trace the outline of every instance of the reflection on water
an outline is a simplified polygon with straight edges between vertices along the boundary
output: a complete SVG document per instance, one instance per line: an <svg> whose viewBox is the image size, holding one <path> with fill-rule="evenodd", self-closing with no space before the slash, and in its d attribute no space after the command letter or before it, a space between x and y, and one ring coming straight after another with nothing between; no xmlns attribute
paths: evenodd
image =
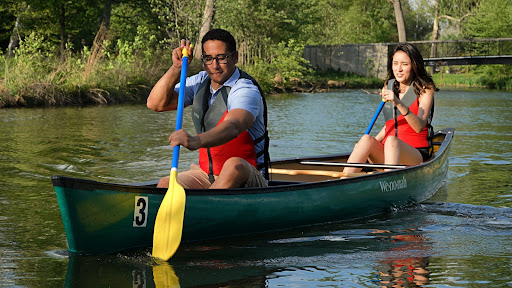
<svg viewBox="0 0 512 288"><path fill-rule="evenodd" d="M497 208L455 204L431 203L376 219L350 223L337 223L306 228L300 230L200 243L184 243L169 263L158 263L151 259L149 249L108 256L71 256L66 279L67 287L95 286L101 283L109 283L110 287L126 287L115 283L146 283L146 287L158 287L159 283L178 281L181 287L261 287L294 286L321 287L330 286L357 287L359 283L372 283L380 287L419 287L436 283L448 283L466 288L468 283L478 283L484 279L490 283L499 283L496 287L511 280L502 275L508 275L510 261L502 256L512 254L511 248L506 246L512 239L512 217L510 211ZM486 260L493 270L475 274Z"/></svg>
<svg viewBox="0 0 512 288"><path fill-rule="evenodd" d="M360 287L424 286L431 287L500 287L512 285L512 212L512 189L510 183L512 168L512 94L493 91L443 90L436 94L435 128L455 127L456 131L452 148L447 182L427 204L381 217L348 223L337 223L251 237L183 244L169 263L155 263L147 249L111 255L89 256L62 256L66 241L58 205L50 180L52 174L122 183L148 181L168 175L172 153L167 141L169 134L174 128L175 113L154 113L142 105L125 105L104 107L37 109L0 109L0 133L2 141L0 156L0 280L2 286L31 287L151 287L174 285L177 278L181 287L266 287L289 286L322 287L327 286ZM379 96L356 90L346 90L330 93L273 95L268 98L271 143L270 150L272 159L344 152L350 150L364 132L380 101ZM197 161L197 153L181 149L180 168ZM183 128L191 130L190 115L187 109ZM378 119L375 127L383 126L383 119Z"/></svg>
<svg viewBox="0 0 512 288"><path fill-rule="evenodd" d="M405 243L403 245L392 249L387 257L378 261L381 264L376 267L378 273L376 276L376 283L382 287L397 287L401 286L412 287L420 287L430 283L430 272L427 267L429 263L429 255L425 255L427 250L428 240L424 235L410 235L404 234L402 235L396 235L391 237L392 241Z"/></svg>
<svg viewBox="0 0 512 288"><path fill-rule="evenodd" d="M170 264L158 262L150 258L148 249L129 254L104 256L100 258L94 256L71 256L66 277L66 287L94 287L98 285L107 285L111 287L123 287L144 283L144 287L167 287L178 284L182 287L216 287L220 286L253 287L280 286L337 286L338 281L358 282L372 282L386 287L390 284L428 282L429 273L425 268L431 254L428 240L416 229L409 229L401 231L390 231L378 229L361 229L362 223L351 225L354 229L330 231L328 235L318 236L326 231L340 227L336 225L325 225L304 231L305 237L299 238L287 238L297 234L292 232L283 233L283 238L275 239L270 235L248 238L239 238L232 242L219 241L195 244L185 243L173 258ZM341 237L346 240L341 243L337 240ZM364 245L371 248L361 249ZM357 281L352 278L357 275ZM354 265L355 260L360 264Z"/></svg>

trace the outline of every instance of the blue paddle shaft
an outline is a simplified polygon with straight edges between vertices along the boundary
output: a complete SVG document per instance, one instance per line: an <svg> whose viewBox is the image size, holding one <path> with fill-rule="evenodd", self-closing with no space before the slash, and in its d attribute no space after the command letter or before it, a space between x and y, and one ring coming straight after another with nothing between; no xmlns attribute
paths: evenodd
<svg viewBox="0 0 512 288"><path fill-rule="evenodd" d="M381 111L382 110L385 103L385 101L381 101L381 102L376 112L371 121L371 122L366 131L365 134L369 134L371 131Z"/></svg>
<svg viewBox="0 0 512 288"><path fill-rule="evenodd" d="M182 60L182 66L180 80L180 86L179 93L177 110L176 131L182 129L182 125L184 105L184 97L186 85L186 80L188 64L188 57L184 56ZM180 149L180 144L174 147L173 151L172 164L172 168L178 168L179 153Z"/></svg>

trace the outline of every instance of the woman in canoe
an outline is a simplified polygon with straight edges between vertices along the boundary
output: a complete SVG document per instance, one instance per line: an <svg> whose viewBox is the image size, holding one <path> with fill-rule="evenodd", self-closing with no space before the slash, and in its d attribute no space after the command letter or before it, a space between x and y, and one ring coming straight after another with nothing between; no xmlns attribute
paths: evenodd
<svg viewBox="0 0 512 288"><path fill-rule="evenodd" d="M439 91L432 79L426 72L422 55L416 47L409 43L404 43L397 46L388 58L388 75L381 93L382 100L388 102L384 105L383 112L386 121L385 125L375 137L365 134L355 146L347 162L352 163L363 163L368 160L372 163L384 163L390 165L415 165L427 160L432 156L432 128L430 124L433 116L434 98L434 91ZM343 171L349 173L359 172L361 168L346 167Z"/></svg>

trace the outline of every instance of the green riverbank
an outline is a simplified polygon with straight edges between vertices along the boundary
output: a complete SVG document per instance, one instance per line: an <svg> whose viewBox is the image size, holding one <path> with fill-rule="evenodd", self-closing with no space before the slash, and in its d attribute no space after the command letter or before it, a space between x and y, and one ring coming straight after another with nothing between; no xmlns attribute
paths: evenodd
<svg viewBox="0 0 512 288"><path fill-rule="evenodd" d="M134 53L130 51L113 56L106 53L104 49L85 50L79 54L69 54L62 57L43 53L39 50L23 46L15 57L0 57L6 65L0 66L0 108L105 105L125 103L141 103L145 101L153 86L171 65L170 53L163 51L154 54ZM290 73L285 69L280 69L278 74L272 64L259 63L240 67L257 79L266 94L302 92L322 92L334 89L348 88L377 89L382 86L382 80L349 74L330 71L326 73L319 73L305 66ZM189 74L195 74L203 68L199 60L195 60L190 65Z"/></svg>
<svg viewBox="0 0 512 288"><path fill-rule="evenodd" d="M128 103L144 103L153 86L168 68L171 62L166 53L161 53L159 58L152 55L140 55L130 56L121 54L114 57L98 54L94 51L83 51L81 58L69 55L60 59L34 51L23 51L20 57L3 58L5 65L0 66L0 108L105 105ZM338 89L379 89L384 84L382 79L366 77L334 71L321 72L306 69L296 77L283 77L255 65L242 68L255 77L267 94L304 92L317 93ZM489 65L490 66L460 68L449 70L445 67L432 76L438 87L464 87L505 90L512 90L512 65ZM202 65L197 60L192 62L189 73L196 73L202 69Z"/></svg>
<svg viewBox="0 0 512 288"><path fill-rule="evenodd" d="M512 89L512 65L484 65L480 66L469 66L447 67L442 67L438 73L433 74L433 79L438 87L448 86L451 87L461 87L476 88L493 89L511 91Z"/></svg>

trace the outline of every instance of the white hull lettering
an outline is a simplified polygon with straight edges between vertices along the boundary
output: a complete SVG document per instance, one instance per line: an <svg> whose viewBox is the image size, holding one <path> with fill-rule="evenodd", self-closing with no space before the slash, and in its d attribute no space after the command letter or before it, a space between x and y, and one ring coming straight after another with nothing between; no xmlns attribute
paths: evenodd
<svg viewBox="0 0 512 288"><path fill-rule="evenodd" d="M379 184L380 182L381 191L384 192L389 192L394 191L399 189L403 189L407 187L407 181L405 177L405 175L402 179L393 181L380 181Z"/></svg>

